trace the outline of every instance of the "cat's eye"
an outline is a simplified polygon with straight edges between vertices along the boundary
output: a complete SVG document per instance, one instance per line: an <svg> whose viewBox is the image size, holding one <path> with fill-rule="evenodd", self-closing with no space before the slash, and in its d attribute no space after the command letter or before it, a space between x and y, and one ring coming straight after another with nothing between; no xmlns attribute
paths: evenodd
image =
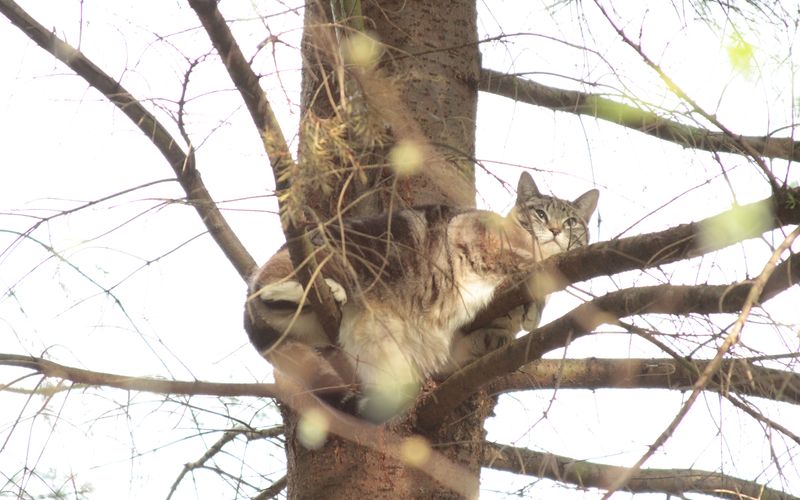
<svg viewBox="0 0 800 500"><path fill-rule="evenodd" d="M544 221L548 220L547 219L547 215L544 210L539 209L535 209L535 212L538 217Z"/></svg>
<svg viewBox="0 0 800 500"><path fill-rule="evenodd" d="M578 225L578 222L576 218L572 217L570 217L564 221L563 226L568 228L572 228Z"/></svg>

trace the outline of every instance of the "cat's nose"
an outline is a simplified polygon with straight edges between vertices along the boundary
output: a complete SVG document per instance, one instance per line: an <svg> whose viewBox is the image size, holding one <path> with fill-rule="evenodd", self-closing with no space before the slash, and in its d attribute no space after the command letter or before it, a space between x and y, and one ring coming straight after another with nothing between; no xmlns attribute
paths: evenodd
<svg viewBox="0 0 800 500"><path fill-rule="evenodd" d="M557 236L561 233L561 228L556 228L550 227L549 229L555 238Z"/></svg>

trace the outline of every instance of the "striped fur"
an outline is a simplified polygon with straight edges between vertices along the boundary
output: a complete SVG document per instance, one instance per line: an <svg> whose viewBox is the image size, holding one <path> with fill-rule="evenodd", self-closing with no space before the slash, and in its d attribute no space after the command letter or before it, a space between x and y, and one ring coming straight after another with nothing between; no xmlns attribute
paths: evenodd
<svg viewBox="0 0 800 500"><path fill-rule="evenodd" d="M366 412L393 414L414 397L421 381L436 373L447 372L511 338L519 327L511 324L503 333L484 331L465 334L458 331L489 303L498 285L526 264L587 243L586 224L597 202L597 191L589 191L573 203L541 195L527 172L520 177L516 207L505 217L486 211L434 205L414 208L377 216L334 221L310 234L317 251L316 259L342 311L338 344L374 406ZM313 358L312 350L330 345L321 325L307 306L301 307L304 292L294 276L287 249L283 248L254 275L247 304L246 327L254 345L282 371L296 370L287 366L279 346L290 345L293 352L304 349ZM288 363L308 372L307 362L294 360ZM529 316L537 315L542 305L535 304L528 308Z"/></svg>

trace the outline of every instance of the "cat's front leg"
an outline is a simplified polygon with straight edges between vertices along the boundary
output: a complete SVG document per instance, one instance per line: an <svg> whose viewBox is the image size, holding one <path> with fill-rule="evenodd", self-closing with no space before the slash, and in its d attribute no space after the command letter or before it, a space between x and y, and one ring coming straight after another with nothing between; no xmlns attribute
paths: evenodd
<svg viewBox="0 0 800 500"><path fill-rule="evenodd" d="M495 319L487 326L467 333L457 332L451 351L452 362L456 368L460 368L481 357L512 342L520 330L528 332L538 327L541 317L543 305L537 302L532 302L515 308L505 315Z"/></svg>

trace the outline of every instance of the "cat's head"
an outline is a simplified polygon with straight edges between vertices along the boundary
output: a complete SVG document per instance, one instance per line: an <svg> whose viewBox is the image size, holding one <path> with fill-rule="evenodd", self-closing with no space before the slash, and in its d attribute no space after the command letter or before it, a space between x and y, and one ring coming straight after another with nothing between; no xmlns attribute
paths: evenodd
<svg viewBox="0 0 800 500"><path fill-rule="evenodd" d="M532 178L527 172L522 172L518 183L516 203L509 216L513 218L538 241L543 254L543 258L587 245L589 239L588 222L597 205L599 193L596 189L589 190L573 201L565 200L540 193Z"/></svg>

